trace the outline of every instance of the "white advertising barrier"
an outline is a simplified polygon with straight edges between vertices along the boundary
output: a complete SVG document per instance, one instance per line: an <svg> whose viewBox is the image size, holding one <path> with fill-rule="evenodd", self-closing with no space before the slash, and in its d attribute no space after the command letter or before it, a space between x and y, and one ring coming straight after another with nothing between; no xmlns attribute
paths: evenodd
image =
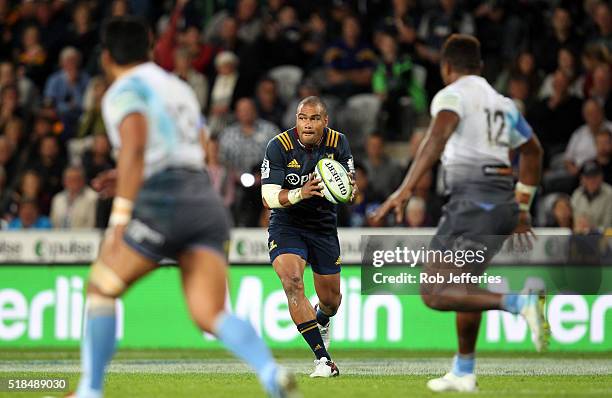
<svg viewBox="0 0 612 398"><path fill-rule="evenodd" d="M339 228L338 233L341 249L341 259L343 264L360 264L362 260L362 236L385 236L385 246L399 247L408 246L408 249L418 249L422 247L428 247L430 239L435 234L435 228ZM514 264L519 260L531 264L538 262L563 261L570 231L566 229L546 228L539 228L534 231L537 238L531 240L531 247L522 251L512 250L514 251L503 250L494 258L493 262L501 264ZM254 264L269 263L268 246L268 235L266 230L256 228L252 229L237 228L232 231L232 240L229 253L230 263L245 263Z"/></svg>
<svg viewBox="0 0 612 398"><path fill-rule="evenodd" d="M102 233L96 230L55 230L51 231L0 231L0 263L10 264L29 263L51 264L56 263L85 263L93 261L97 255ZM405 244L411 249L417 249L422 246L426 247L435 231L433 228L414 229L406 228L373 228L369 229L359 228L342 228L338 230L341 247L341 258L343 264L361 264L361 256L362 236L389 236L397 239L385 240L386 244L399 247ZM237 228L232 230L229 258L231 264L265 264L269 263L267 230L258 228ZM560 229L538 229L534 232L540 237L533 241L533 248L520 257L526 261L549 261L563 252L564 237L569 235L569 231ZM502 252L493 260L498 263L517 262L517 253L510 254Z"/></svg>
<svg viewBox="0 0 612 398"><path fill-rule="evenodd" d="M56 230L52 231L0 231L0 263L18 264L23 263L59 264L66 263L85 263L93 261L97 255L101 238L101 232L97 230Z"/></svg>

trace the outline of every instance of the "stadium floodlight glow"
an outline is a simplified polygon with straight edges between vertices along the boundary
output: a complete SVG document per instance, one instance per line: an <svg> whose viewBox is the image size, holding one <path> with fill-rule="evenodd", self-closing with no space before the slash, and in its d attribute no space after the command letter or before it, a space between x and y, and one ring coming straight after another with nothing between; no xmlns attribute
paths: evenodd
<svg viewBox="0 0 612 398"><path fill-rule="evenodd" d="M240 178L240 181L242 185L246 188L252 187L255 183L255 177L253 174L249 173L243 173Z"/></svg>

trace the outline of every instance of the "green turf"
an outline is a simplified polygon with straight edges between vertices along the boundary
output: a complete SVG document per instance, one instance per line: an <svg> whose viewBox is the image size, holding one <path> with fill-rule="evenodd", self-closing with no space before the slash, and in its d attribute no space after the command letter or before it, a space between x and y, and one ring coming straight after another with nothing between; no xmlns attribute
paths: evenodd
<svg viewBox="0 0 612 398"><path fill-rule="evenodd" d="M254 376L240 375L182 374L178 375L160 374L130 375L122 374L112 374L108 379L105 398L122 397L143 398L158 397L211 397L226 398L241 397L265 397ZM476 396L480 398L489 397L612 397L612 375L575 377L559 376L535 377L503 376L480 377L479 381L481 392ZM426 376L397 376L375 377L370 376L350 377L342 377L324 380L320 379L312 380L302 375L299 379L299 385L305 397L319 397L324 390L325 396L336 397L370 397L374 398L393 397L428 397L441 396L425 390ZM52 393L0 393L0 397L38 397L45 396L60 397L64 394ZM77 374L68 375L71 385L76 385ZM465 394L444 394L444 397L465 397ZM33 377L37 374L27 373L27 377ZM37 376L51 377L51 373Z"/></svg>
<svg viewBox="0 0 612 398"><path fill-rule="evenodd" d="M479 376L480 391L476 397L612 397L612 353L550 353L542 355L524 352L484 352L478 357L501 359L500 363L505 367L505 362L525 361L527 367L533 362L528 359L538 357L579 362L590 359L605 363L609 360L610 368L601 375L571 376L567 375L531 376L517 375ZM124 373L112 372L107 377L105 398L124 397L142 398L161 397L264 397L254 375L243 372L232 374L232 367L221 368L221 374L180 372L174 373ZM440 397L426 390L425 383L432 376L411 374L407 369L406 375L353 375L344 374L335 379L309 379L302 371L297 378L305 397L317 397L323 395L336 398L353 397ZM223 360L231 357L221 350L120 350L115 357L119 362L128 363L135 360L168 360L172 363L184 360ZM406 360L417 363L424 358L449 358L451 353L438 351L335 350L333 354L340 364L345 360L371 360L381 359L381 363L397 360ZM0 365L18 363L27 364L34 360L68 360L74 363L78 356L77 350L1 350L0 355ZM0 378L13 377L68 377L71 389L75 388L78 378L76 373L15 372L0 372ZM274 354L286 362L294 360L304 366L310 361L310 353L305 350L278 350ZM17 393L0 392L0 397L63 397L60 393ZM447 394L443 397L466 397L459 394Z"/></svg>

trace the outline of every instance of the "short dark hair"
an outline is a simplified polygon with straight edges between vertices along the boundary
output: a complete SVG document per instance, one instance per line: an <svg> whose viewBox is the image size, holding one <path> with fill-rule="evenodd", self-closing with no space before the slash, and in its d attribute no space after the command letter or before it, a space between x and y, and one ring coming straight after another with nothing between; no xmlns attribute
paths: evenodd
<svg viewBox="0 0 612 398"><path fill-rule="evenodd" d="M475 72L480 70L481 64L481 59L480 42L474 36L461 34L453 34L448 38L444 44L441 57L442 61L450 64L453 69L462 72Z"/></svg>
<svg viewBox="0 0 612 398"><path fill-rule="evenodd" d="M310 96L305 98L300 101L296 109L300 109L302 106L307 105L319 106L321 109L323 116L327 116L328 114L327 107L320 97L316 96Z"/></svg>
<svg viewBox="0 0 612 398"><path fill-rule="evenodd" d="M150 45L149 32L146 22L140 18L131 16L125 16L123 17L116 17L105 22L102 32L102 47L109 51L111 58L119 65L127 65L145 62L149 60L149 53Z"/></svg>

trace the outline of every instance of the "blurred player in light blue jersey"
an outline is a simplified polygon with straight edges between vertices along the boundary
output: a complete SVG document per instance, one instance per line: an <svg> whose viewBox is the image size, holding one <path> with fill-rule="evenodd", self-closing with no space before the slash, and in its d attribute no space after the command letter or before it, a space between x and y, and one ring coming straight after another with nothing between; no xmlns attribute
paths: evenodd
<svg viewBox="0 0 612 398"><path fill-rule="evenodd" d="M80 398L97 398L102 396L105 369L115 351L115 301L130 285L155 268L163 258L175 259L180 266L184 291L190 313L198 327L217 336L225 346L255 369L262 384L270 396L279 397L294 396L297 392L293 377L277 366L268 349L249 323L239 319L225 311L226 287L226 248L229 238L230 222L221 200L215 193L205 170L200 142L202 126L198 103L194 94L187 84L148 61L149 37L146 25L134 18L117 18L106 23L103 30L102 66L114 82L103 99L103 116L113 146L118 152L115 195L109 226L97 260L92 266L88 284L85 328L81 349L83 374L75 395Z"/></svg>
<svg viewBox="0 0 612 398"><path fill-rule="evenodd" d="M425 271L431 274L444 273L446 282L450 273L470 273L477 276L483 273L489 260L498 252L506 238L513 233L523 236L531 233L529 210L540 179L542 152L538 139L512 101L496 92L480 74L481 65L480 44L475 37L464 35L452 35L444 45L441 61L441 73L446 86L432 99L431 110L432 121L427 134L403 183L380 208L376 217L380 218L393 209L398 219L402 219L405 206L422 175L441 158L446 183L450 198L431 244L432 248L440 250L452 249L460 245L462 249L478 250L483 248L486 253L484 262L463 265L460 269L453 264L426 264ZM480 288L477 284L442 283L429 285L421 284L421 295L425 304L433 309L441 311L455 311L459 348L451 371L441 378L430 380L427 385L433 392L452 391L471 392L478 390L474 373L475 348L482 310L503 310L523 316L530 328L538 351L547 347L548 331L544 315L544 297L537 292L524 292L525 294L497 294ZM511 150L520 153L519 180L515 187L510 158Z"/></svg>

